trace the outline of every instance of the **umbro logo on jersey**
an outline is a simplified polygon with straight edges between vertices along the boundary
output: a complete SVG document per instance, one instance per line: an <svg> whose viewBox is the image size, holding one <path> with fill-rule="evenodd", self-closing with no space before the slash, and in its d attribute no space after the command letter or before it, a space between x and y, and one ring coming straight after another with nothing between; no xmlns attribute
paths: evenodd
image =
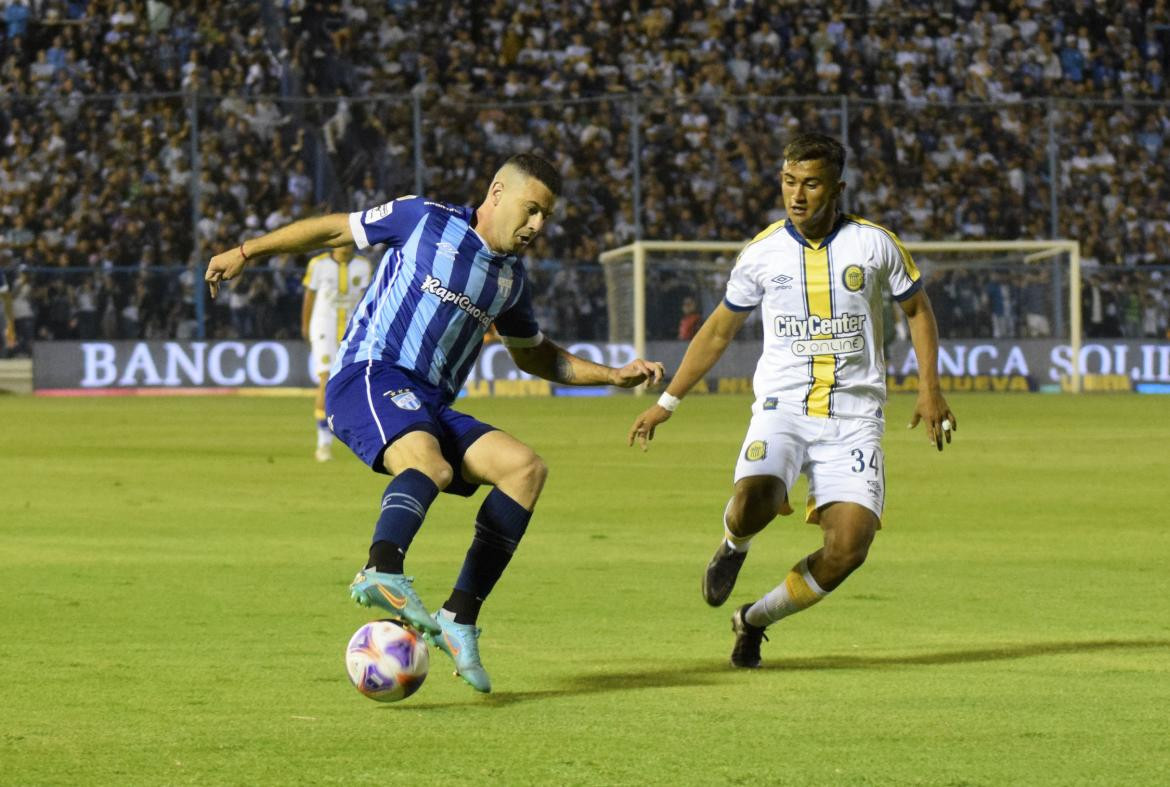
<svg viewBox="0 0 1170 787"><path fill-rule="evenodd" d="M453 245L445 241L439 241L436 245L437 250L436 255L441 255L453 257L457 254L457 248Z"/></svg>
<svg viewBox="0 0 1170 787"><path fill-rule="evenodd" d="M781 274L771 279L771 281L780 285L778 289L786 290L791 288L792 277Z"/></svg>

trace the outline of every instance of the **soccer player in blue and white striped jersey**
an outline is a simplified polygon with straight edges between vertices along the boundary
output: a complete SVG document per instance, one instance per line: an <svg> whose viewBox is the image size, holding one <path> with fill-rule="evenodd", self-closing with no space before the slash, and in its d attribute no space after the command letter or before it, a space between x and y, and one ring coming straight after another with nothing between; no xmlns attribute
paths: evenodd
<svg viewBox="0 0 1170 787"><path fill-rule="evenodd" d="M599 365L567 352L542 334L533 314L531 286L520 257L549 218L561 186L559 174L547 161L530 153L513 156L496 172L482 204L474 208L409 195L365 211L303 219L212 257L205 276L214 297L221 282L239 275L246 263L258 257L354 244L360 249L385 242L389 247L343 338L326 390L326 411L331 430L375 471L394 475L383 495L368 562L349 588L358 603L380 606L405 619L454 659L458 673L478 691L490 692L490 680L479 659L477 618L481 604L497 582L524 533L548 471L534 450L510 435L451 408L482 347L483 335L493 324L520 369L553 382L578 385L610 384L627 388L663 378L662 365L638 359L620 369ZM450 596L436 614L430 615L404 572L404 557L430 506L440 491L470 496L481 483L492 486L476 517L475 535Z"/></svg>

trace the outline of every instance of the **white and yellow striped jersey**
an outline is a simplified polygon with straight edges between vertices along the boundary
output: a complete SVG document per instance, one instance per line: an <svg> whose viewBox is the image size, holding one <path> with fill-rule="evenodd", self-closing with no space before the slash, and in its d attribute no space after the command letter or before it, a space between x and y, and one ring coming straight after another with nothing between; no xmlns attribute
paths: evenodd
<svg viewBox="0 0 1170 787"><path fill-rule="evenodd" d="M757 402L763 409L785 408L818 417L881 419L886 395L883 338L883 302L888 293L900 301L911 297L921 286L920 274L907 250L891 231L853 215L841 215L828 237L815 249L785 220L775 223L756 236L740 253L726 287L725 306L736 311L748 311L761 305L764 328L763 350L752 382Z"/></svg>
<svg viewBox="0 0 1170 787"><path fill-rule="evenodd" d="M314 339L319 337L332 344L334 349L344 334L350 315L362 298L371 280L372 266L369 260L361 256L355 256L347 263L341 263L335 260L328 251L310 259L303 281L304 288L316 292L309 326L311 335Z"/></svg>

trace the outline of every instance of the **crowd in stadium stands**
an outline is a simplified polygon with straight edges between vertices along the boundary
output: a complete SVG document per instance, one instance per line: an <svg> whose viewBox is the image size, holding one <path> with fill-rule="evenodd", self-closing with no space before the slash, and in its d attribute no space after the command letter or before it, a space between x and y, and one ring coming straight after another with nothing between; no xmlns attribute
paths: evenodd
<svg viewBox="0 0 1170 787"><path fill-rule="evenodd" d="M897 230L904 240L1077 237L1093 274L1085 279L1085 326L1098 335L1166 337L1170 278L1158 266L1170 262L1170 91L1170 0L832 0L822 3L737 0L488 0L480 3L403 0L205 0L197 5L159 0L0 0L0 264L10 275L22 353L34 338L193 337L201 269L210 253L311 212L365 208L423 185L427 195L468 203L481 195L495 166L514 149L543 149L562 169L566 186L556 222L531 255L540 318L556 336L604 338L607 294L596 256L637 236L658 239L744 239L781 216L776 175L785 138L798 127L844 136L850 149L848 208ZM1028 274L940 269L929 281L944 336L974 331L990 336L1060 334L1051 322L1052 268ZM297 336L303 258L275 258L207 308L212 336ZM672 338L680 315L672 314L660 332ZM423 139L421 170L414 157L416 132Z"/></svg>

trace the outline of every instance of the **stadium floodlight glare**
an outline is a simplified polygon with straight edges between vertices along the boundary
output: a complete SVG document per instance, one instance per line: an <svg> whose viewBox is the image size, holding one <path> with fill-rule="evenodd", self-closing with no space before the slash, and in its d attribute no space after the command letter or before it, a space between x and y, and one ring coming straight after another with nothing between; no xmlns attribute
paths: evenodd
<svg viewBox="0 0 1170 787"><path fill-rule="evenodd" d="M599 259L605 273L610 341L632 343L637 358L646 356L648 302L648 287L657 292L665 279L683 279L710 304L722 296L719 279L725 281L737 255L747 242L642 240L601 252ZM1045 286L1047 315L1051 338L1067 340L1073 361L1069 388L1076 393L1082 391L1081 348L1082 343L1081 258L1079 241L1063 239L1033 240L925 241L903 242L928 277L940 271L960 269L970 271L1039 269L1045 265L1057 275ZM1061 294L1067 290L1067 303L1061 303Z"/></svg>

